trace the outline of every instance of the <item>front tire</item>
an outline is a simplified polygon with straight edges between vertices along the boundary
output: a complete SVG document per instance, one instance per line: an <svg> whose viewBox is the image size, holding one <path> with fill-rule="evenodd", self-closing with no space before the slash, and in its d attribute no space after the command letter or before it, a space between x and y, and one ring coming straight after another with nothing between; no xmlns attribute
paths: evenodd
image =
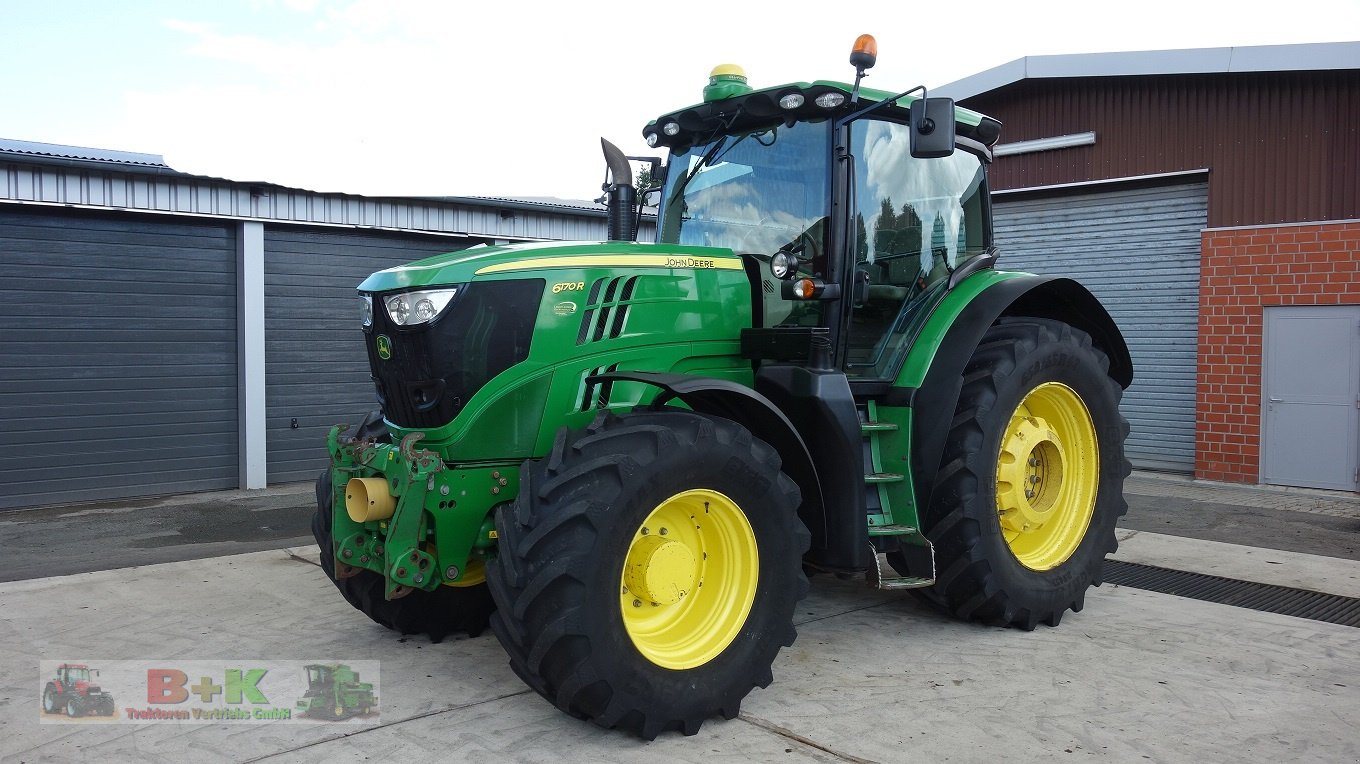
<svg viewBox="0 0 1360 764"><path fill-rule="evenodd" d="M59 713L61 708L61 704L59 695L54 684L50 683L44 688L43 699L43 708L46 713Z"/></svg>
<svg viewBox="0 0 1360 764"><path fill-rule="evenodd" d="M621 728L650 740L666 729L694 735L709 716L735 717L746 694L773 681L770 667L779 649L794 642L793 607L809 588L800 563L810 539L796 513L801 500L797 486L781 472L778 454L735 422L685 411L669 410L600 417L582 432L560 431L549 456L524 464L517 502L497 512L498 556L488 567L488 580L498 608L490 624L509 654L512 668L528 685L565 712L608 728Z"/></svg>
<svg viewBox="0 0 1360 764"><path fill-rule="evenodd" d="M929 507L923 517L924 530L936 548L937 584L921 594L961 618L1033 629L1040 622L1056 627L1066 611L1080 612L1088 586L1101 584L1104 557L1116 549L1115 523L1127 510L1121 486L1130 469L1122 448L1129 429L1118 409L1122 388L1107 375L1108 360L1086 334L1062 322L1030 318L1004 319L989 329L965 369L961 393Z"/></svg>

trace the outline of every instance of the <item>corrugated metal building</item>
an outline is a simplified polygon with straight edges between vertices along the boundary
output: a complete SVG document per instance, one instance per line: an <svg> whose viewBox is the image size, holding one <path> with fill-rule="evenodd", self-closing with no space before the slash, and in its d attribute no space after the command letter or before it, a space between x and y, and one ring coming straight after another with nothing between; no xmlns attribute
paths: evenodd
<svg viewBox="0 0 1360 764"><path fill-rule="evenodd" d="M1190 472L1206 478L1349 489L1360 487L1360 427L1355 420L1360 381L1360 343L1354 330L1340 347L1320 347L1308 357L1290 358L1286 340L1272 351L1268 325L1308 326L1306 333L1335 332L1352 318L1341 306L1360 304L1360 247L1353 229L1360 212L1360 43L1321 44L1027 57L931 91L1002 120L1005 129L990 172L1002 266L1073 275L1093 288L1127 334L1137 373L1124 405L1133 428L1128 449L1136 465ZM1295 382L1263 375L1274 353L1274 369L1302 364L1307 370ZM1312 389L1302 378L1344 377L1330 390ZM1323 356L1347 360L1325 374ZM1317 305L1338 306L1339 310L1298 313Z"/></svg>
<svg viewBox="0 0 1360 764"><path fill-rule="evenodd" d="M353 288L369 273L417 258L486 243L545 240L603 240L607 230L604 208L586 202L473 198L373 198L195 176L172 170L159 156L0 140L0 319L8 334L0 349L0 443L12 457L0 480L0 509L79 501L241 487L311 478L325 461L324 436L331 423L356 420L376 405L358 327ZM644 220L643 239L653 235L654 224Z"/></svg>

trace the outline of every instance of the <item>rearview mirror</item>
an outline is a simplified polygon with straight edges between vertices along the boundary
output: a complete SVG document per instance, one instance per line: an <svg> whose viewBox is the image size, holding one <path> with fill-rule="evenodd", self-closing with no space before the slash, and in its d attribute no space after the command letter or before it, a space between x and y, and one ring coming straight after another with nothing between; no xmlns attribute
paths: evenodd
<svg viewBox="0 0 1360 764"><path fill-rule="evenodd" d="M952 98L925 98L911 102L910 111L911 132L910 137L910 154L916 158L938 158L947 157L953 154L955 146L954 103Z"/></svg>

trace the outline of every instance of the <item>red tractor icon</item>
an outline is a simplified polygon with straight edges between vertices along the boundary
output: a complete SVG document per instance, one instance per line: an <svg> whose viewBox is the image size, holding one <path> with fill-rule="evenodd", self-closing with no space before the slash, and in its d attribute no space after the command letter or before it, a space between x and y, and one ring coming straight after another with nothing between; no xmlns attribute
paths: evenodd
<svg viewBox="0 0 1360 764"><path fill-rule="evenodd" d="M77 717L92 713L99 715L110 716L114 714L115 705L113 697L91 681L91 674L98 677L98 670L92 671L84 664L61 664L57 669L55 679L47 683L42 696L44 712L54 714L65 712L69 717Z"/></svg>

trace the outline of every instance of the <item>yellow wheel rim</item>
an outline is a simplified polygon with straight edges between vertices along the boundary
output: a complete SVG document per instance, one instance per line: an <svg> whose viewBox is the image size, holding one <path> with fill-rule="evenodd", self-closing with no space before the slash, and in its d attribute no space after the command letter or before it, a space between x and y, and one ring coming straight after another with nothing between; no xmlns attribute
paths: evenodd
<svg viewBox="0 0 1360 764"><path fill-rule="evenodd" d="M1010 418L1001 443L996 476L997 510L1004 539L1017 560L1027 568L1040 571L1051 570L1068 560L1080 545L1093 515L1099 479L1099 454L1095 429L1088 409L1075 391L1059 382L1047 382L1036 387L1025 396Z"/></svg>
<svg viewBox="0 0 1360 764"><path fill-rule="evenodd" d="M758 579L759 557L754 533L743 510L724 494L706 489L693 489L674 495L657 506L636 530L628 548L620 578L622 622L634 646L651 662L666 669L683 670L703 665L722 653L743 629L754 601Z"/></svg>

